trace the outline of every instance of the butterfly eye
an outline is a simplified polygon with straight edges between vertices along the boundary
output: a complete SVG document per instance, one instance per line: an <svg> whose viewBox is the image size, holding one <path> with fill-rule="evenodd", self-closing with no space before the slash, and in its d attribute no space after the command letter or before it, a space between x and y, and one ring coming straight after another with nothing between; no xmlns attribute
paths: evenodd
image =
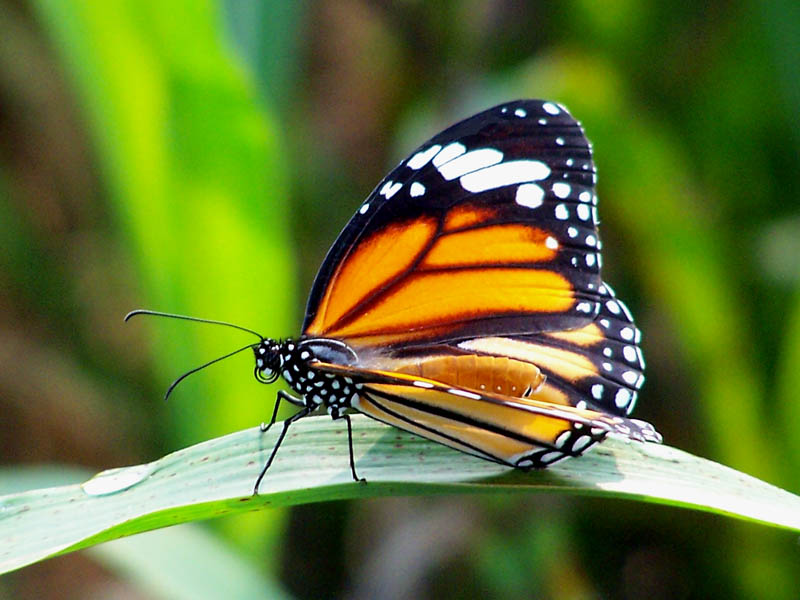
<svg viewBox="0 0 800 600"><path fill-rule="evenodd" d="M268 384L276 381L280 374L280 368L282 364L281 355L281 346L273 340L266 339L253 348L255 356L256 364L254 375L259 382Z"/></svg>

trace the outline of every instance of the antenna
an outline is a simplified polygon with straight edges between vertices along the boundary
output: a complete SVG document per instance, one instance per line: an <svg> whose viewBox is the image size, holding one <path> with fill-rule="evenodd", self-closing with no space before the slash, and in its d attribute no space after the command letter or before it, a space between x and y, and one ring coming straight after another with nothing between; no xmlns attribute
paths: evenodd
<svg viewBox="0 0 800 600"><path fill-rule="evenodd" d="M214 359L202 365L192 369L183 374L174 381L172 383L165 394L164 398L165 402L169 397L176 386L187 377L213 364L223 360L241 352L249 348L255 348L260 344L249 344L225 355Z"/></svg>
<svg viewBox="0 0 800 600"><path fill-rule="evenodd" d="M262 335L250 329L238 325L223 321L200 318L151 310L143 309L138 309L128 313L123 320L127 322L132 317L140 315L146 315L185 320L203 323L220 325L229 327L250 333L256 336L262 341L266 340Z"/></svg>
<svg viewBox="0 0 800 600"><path fill-rule="evenodd" d="M184 320L202 323L220 325L240 330L256 336L260 340L259 344L249 344L225 355L214 359L190 370L180 376L170 385L165 394L164 399L167 400L176 386L187 377L211 365L241 352L249 348L255 348L261 343L265 341L264 337L258 333L250 329L231 323L223 321L199 318L183 315L145 309L138 309L128 313L123 320L126 322L134 316L143 315L153 316Z"/></svg>

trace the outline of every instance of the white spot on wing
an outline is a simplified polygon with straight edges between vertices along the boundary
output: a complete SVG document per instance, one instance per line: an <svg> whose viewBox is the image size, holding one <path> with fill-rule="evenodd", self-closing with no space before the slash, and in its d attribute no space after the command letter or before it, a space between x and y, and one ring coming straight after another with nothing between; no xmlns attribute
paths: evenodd
<svg viewBox="0 0 800 600"><path fill-rule="evenodd" d="M558 249L559 245L557 240L553 237L552 236L548 236L545 241L545 243L546 247L552 250L554 250Z"/></svg>
<svg viewBox="0 0 800 600"><path fill-rule="evenodd" d="M523 118L527 116L527 111L521 108L519 108L515 110L514 114L518 117Z"/></svg>
<svg viewBox="0 0 800 600"><path fill-rule="evenodd" d="M619 301L619 304L621 309L623 313L629 321L633 321L633 317L631 313L625 304L621 301Z"/></svg>
<svg viewBox="0 0 800 600"><path fill-rule="evenodd" d="M631 394L629 390L625 388L620 388L617 392L615 396L615 403L619 408L623 408L629 403L631 398Z"/></svg>
<svg viewBox="0 0 800 600"><path fill-rule="evenodd" d="M559 198L563 199L568 197L570 193L571 189L570 185L562 182L557 183L553 184L552 189L554 194Z"/></svg>
<svg viewBox="0 0 800 600"><path fill-rule="evenodd" d="M623 355L626 360L631 363L638 362L638 359L636 351L633 346L625 346L623 349Z"/></svg>
<svg viewBox="0 0 800 600"><path fill-rule="evenodd" d="M569 213L566 205L562 203L557 205L555 209L555 215L556 219L563 220L567 220L569 217Z"/></svg>
<svg viewBox="0 0 800 600"><path fill-rule="evenodd" d="M394 195L402 188L403 184L398 182L387 181L381 189L380 194L386 196L384 197L388 200Z"/></svg>
<svg viewBox="0 0 800 600"><path fill-rule="evenodd" d="M543 109L548 113L552 115L556 115L560 114L561 110L558 106L551 102L547 102L542 105Z"/></svg>
<svg viewBox="0 0 800 600"><path fill-rule="evenodd" d="M641 350L637 345L636 350L636 351L640 368L643 369L645 368L645 363L643 355Z"/></svg>
<svg viewBox="0 0 800 600"><path fill-rule="evenodd" d="M532 160L516 160L502 163L464 175L460 180L462 187L468 191L475 193L519 183L531 182L543 179L549 176L550 168L543 162Z"/></svg>
<svg viewBox="0 0 800 600"><path fill-rule="evenodd" d="M474 393L464 390L454 388L450 388L446 391L451 394L460 396L471 399L479 400L482 397L478 394Z"/></svg>
<svg viewBox="0 0 800 600"><path fill-rule="evenodd" d="M359 210L360 215L361 214L365 214L369 209L369 203L365 203Z"/></svg>
<svg viewBox="0 0 800 600"><path fill-rule="evenodd" d="M634 385L640 377L636 372L632 371L625 371L622 375L623 380L630 385Z"/></svg>
<svg viewBox="0 0 800 600"><path fill-rule="evenodd" d="M559 452L552 451L544 454L539 457L540 462L543 464L551 464L556 461L564 458L565 456L564 454Z"/></svg>
<svg viewBox="0 0 800 600"><path fill-rule="evenodd" d="M409 192L412 197L416 197L424 195L426 191L426 189L424 185L418 182L412 182Z"/></svg>
<svg viewBox="0 0 800 600"><path fill-rule="evenodd" d="M586 447L590 445L592 441L591 437L587 436L582 436L572 445L572 450L577 453L583 451Z"/></svg>
<svg viewBox="0 0 800 600"><path fill-rule="evenodd" d="M439 152L436 155L433 159L433 165L438 168L449 161L465 153L467 148L463 144L456 142L454 142L445 147Z"/></svg>
<svg viewBox="0 0 800 600"><path fill-rule="evenodd" d="M542 187L533 183L527 183L519 186L516 193L516 199L517 204L530 208L537 208L543 204L544 192Z"/></svg>
<svg viewBox="0 0 800 600"><path fill-rule="evenodd" d="M503 153L495 149L489 148L481 148L465 153L442 165L438 169L441 175L448 181L496 164L501 162L503 158Z"/></svg>
<svg viewBox="0 0 800 600"><path fill-rule="evenodd" d="M441 149L440 145L436 144L426 150L418 152L407 161L407 166L415 170L419 169L426 165Z"/></svg>

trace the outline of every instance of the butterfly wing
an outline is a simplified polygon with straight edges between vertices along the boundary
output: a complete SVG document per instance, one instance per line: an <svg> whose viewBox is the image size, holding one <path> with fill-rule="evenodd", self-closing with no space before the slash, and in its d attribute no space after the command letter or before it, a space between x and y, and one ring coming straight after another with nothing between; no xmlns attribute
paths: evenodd
<svg viewBox="0 0 800 600"><path fill-rule="evenodd" d="M443 351L456 350L484 356L501 356L536 365L544 377L544 383L536 396L557 404L565 404L621 416L630 415L635 405L639 390L644 382L644 359L639 345L641 335L624 303L615 297L614 292L606 283L599 287L600 308L597 317L590 323L578 329L542 332L538 334L482 337L462 341ZM405 361L425 361L421 352L407 355Z"/></svg>
<svg viewBox="0 0 800 600"><path fill-rule="evenodd" d="M392 348L454 341L479 336L498 336L575 329L593 321L599 310L600 263L594 188L595 176L590 147L581 128L563 107L546 101L524 100L497 106L458 123L428 141L394 169L370 195L334 243L311 289L304 326L304 335L344 339L355 348Z"/></svg>
<svg viewBox="0 0 800 600"><path fill-rule="evenodd" d="M352 381L357 391L352 400L352 407L376 419L471 454L513 466L541 468L565 457L578 455L611 432L641 441L660 441L660 437L649 424L592 410L538 400L533 396L521 397L447 384L418 375L315 362L313 368L324 373L347 378Z"/></svg>
<svg viewBox="0 0 800 600"><path fill-rule="evenodd" d="M545 466L563 457L577 455L612 431L639 440L661 441L651 426L627 418L643 380L639 335L626 308L601 280L594 169L590 147L579 124L560 105L528 99L501 105L459 122L422 145L379 184L340 235L324 261L310 295L303 335L339 339L353 348L359 358L353 365L325 365L331 374L342 374L362 386L351 405L369 416L470 453L515 466Z"/></svg>

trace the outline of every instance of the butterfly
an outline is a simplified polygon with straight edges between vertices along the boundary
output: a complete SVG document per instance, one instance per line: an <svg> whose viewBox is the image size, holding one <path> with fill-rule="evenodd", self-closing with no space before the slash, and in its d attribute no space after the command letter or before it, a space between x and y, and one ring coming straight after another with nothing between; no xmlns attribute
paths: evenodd
<svg viewBox="0 0 800 600"><path fill-rule="evenodd" d="M385 177L364 201L331 247L312 285L300 337L281 340L260 337L252 346L256 359L255 377L266 384L283 378L294 393L279 391L270 423L261 425L264 432L275 424L281 400L301 408L282 423L281 433L255 484L255 495L292 423L320 409L347 424L352 479L358 481L352 443L351 410L478 457L522 469L543 468L565 458L579 456L612 433L637 441L660 442L662 438L649 423L629 418L644 380L644 361L639 344L641 336L627 307L602 279L595 172L590 145L581 126L561 104L542 100L519 100L498 105L452 125L420 146Z"/></svg>

